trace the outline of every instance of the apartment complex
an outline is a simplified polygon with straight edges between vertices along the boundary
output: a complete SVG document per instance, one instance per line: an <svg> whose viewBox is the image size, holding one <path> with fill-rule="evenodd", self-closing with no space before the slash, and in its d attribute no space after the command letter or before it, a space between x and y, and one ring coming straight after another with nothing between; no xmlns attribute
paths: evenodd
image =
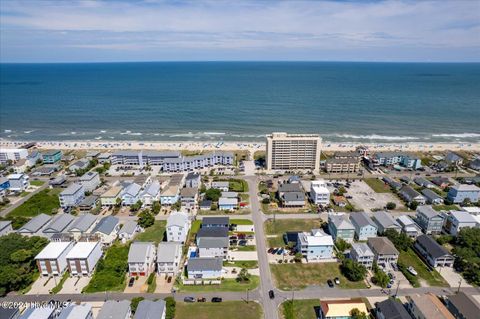
<svg viewBox="0 0 480 319"><path fill-rule="evenodd" d="M266 152L266 158L267 170L313 170L318 171L320 164L320 153L321 139L319 135L315 134L299 134L273 133L271 135L267 135Z"/></svg>

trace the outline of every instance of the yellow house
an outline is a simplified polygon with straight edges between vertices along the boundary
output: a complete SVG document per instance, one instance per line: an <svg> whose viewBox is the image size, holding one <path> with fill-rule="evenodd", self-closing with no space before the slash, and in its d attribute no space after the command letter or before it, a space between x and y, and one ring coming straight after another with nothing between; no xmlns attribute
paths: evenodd
<svg viewBox="0 0 480 319"><path fill-rule="evenodd" d="M116 205L117 198L121 198L122 187L117 186L113 186L108 190L100 196L101 204L103 206L112 206Z"/></svg>
<svg viewBox="0 0 480 319"><path fill-rule="evenodd" d="M350 299L346 300L332 300L320 301L320 319L351 319L351 312L353 309L357 309L361 312L363 312L368 315L368 310L364 302L360 299Z"/></svg>

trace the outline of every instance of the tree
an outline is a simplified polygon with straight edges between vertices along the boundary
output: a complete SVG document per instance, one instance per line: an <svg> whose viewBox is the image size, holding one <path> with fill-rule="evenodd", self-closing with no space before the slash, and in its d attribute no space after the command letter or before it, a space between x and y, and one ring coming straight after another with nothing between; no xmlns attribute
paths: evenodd
<svg viewBox="0 0 480 319"><path fill-rule="evenodd" d="M122 200L119 196L116 200L116 202L115 206L120 207L122 203Z"/></svg>
<svg viewBox="0 0 480 319"><path fill-rule="evenodd" d="M352 319L366 319L368 318L365 312L361 312L358 308L355 308L350 311L350 315Z"/></svg>
<svg viewBox="0 0 480 319"><path fill-rule="evenodd" d="M406 234L402 232L403 233L400 233L392 229L388 229L382 234L385 236L392 242L397 249L402 251L406 251L411 247L412 247L413 243L412 239Z"/></svg>
<svg viewBox="0 0 480 319"><path fill-rule="evenodd" d="M419 204L417 201L413 201L409 204L409 208L413 210L416 210Z"/></svg>
<svg viewBox="0 0 480 319"><path fill-rule="evenodd" d="M342 262L340 269L341 269L342 273L345 277L351 281L359 281L364 279L367 273L367 269L362 265L357 262L356 262L351 259L344 259Z"/></svg>
<svg viewBox="0 0 480 319"><path fill-rule="evenodd" d="M344 186L340 186L338 189L337 194L340 196L342 196L347 192L345 187Z"/></svg>
<svg viewBox="0 0 480 319"><path fill-rule="evenodd" d="M153 214L146 210L144 211L142 211L139 215L138 223L141 227L146 228L147 228L153 225L155 221L155 218Z"/></svg>
<svg viewBox="0 0 480 319"><path fill-rule="evenodd" d="M219 189L211 188L206 191L205 196L208 200L217 201L218 201L221 196L221 192Z"/></svg>
<svg viewBox="0 0 480 319"><path fill-rule="evenodd" d="M343 238L338 237L335 242L335 245L339 251L339 252L343 253L345 250L350 248L352 246L349 243L342 239Z"/></svg>
<svg viewBox="0 0 480 319"><path fill-rule="evenodd" d="M239 282L248 282L250 280L250 276L251 276L246 268L242 268L238 275L237 276L236 281Z"/></svg>
<svg viewBox="0 0 480 319"><path fill-rule="evenodd" d="M143 204L139 199L136 203L130 206L130 210L133 212L134 212L138 211L142 206Z"/></svg>
<svg viewBox="0 0 480 319"><path fill-rule="evenodd" d="M174 210L179 211L181 208L181 202L179 199L177 202L173 204L171 208L173 209L171 210Z"/></svg>
<svg viewBox="0 0 480 319"><path fill-rule="evenodd" d="M294 257L294 261L297 262L301 262L301 261L303 257L302 253L301 252L297 252Z"/></svg>
<svg viewBox="0 0 480 319"><path fill-rule="evenodd" d="M176 302L173 297L166 297L164 300L166 304L166 319L173 319L175 318L176 306Z"/></svg>
<svg viewBox="0 0 480 319"><path fill-rule="evenodd" d="M10 256L10 260L16 263L21 263L26 261L30 258L32 257L32 253L30 250L24 249L19 249L11 254Z"/></svg>
<svg viewBox="0 0 480 319"><path fill-rule="evenodd" d="M270 199L268 198L264 198L262 201L263 204L269 204L270 203Z"/></svg>
<svg viewBox="0 0 480 319"><path fill-rule="evenodd" d="M463 276L468 282L478 286L480 283L480 228L464 228L460 230L454 243L454 248L452 252L456 257L454 266L458 270L462 272Z"/></svg>
<svg viewBox="0 0 480 319"><path fill-rule="evenodd" d="M159 201L154 201L152 205L152 206L151 210L153 214L157 215L160 211L161 209L161 205Z"/></svg>
<svg viewBox="0 0 480 319"><path fill-rule="evenodd" d="M386 288L390 280L389 276L382 270L378 267L376 263L374 263L373 268L374 272L374 276L372 277L372 281L379 286L383 287L381 288Z"/></svg>
<svg viewBox="0 0 480 319"><path fill-rule="evenodd" d="M137 309L139 303L143 300L144 300L144 297L133 297L131 301L131 305L130 305L132 313L135 313Z"/></svg>
<svg viewBox="0 0 480 319"><path fill-rule="evenodd" d="M388 202L386 205L386 207L388 210L392 210L396 208L396 203L392 202Z"/></svg>

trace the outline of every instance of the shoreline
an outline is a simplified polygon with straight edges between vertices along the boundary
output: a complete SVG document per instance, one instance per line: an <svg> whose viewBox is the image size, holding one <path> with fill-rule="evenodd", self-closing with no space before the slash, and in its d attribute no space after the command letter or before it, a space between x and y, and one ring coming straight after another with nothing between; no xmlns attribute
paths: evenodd
<svg viewBox="0 0 480 319"><path fill-rule="evenodd" d="M252 152L265 150L266 142L244 141L233 142L217 141L206 142L194 141L174 141L170 142L166 141L96 141L66 140L64 141L35 141L37 148L42 149L49 149L72 150L80 149L103 150L175 150L198 151L248 151ZM463 142L449 143L423 143L419 142L389 143L371 143L349 142L335 142L323 141L321 151L349 151L354 150L358 146L366 146L372 151L396 151L419 152L455 150L470 151L480 151L480 142L474 143ZM0 147L11 148L15 148L28 143L28 141L0 140Z"/></svg>

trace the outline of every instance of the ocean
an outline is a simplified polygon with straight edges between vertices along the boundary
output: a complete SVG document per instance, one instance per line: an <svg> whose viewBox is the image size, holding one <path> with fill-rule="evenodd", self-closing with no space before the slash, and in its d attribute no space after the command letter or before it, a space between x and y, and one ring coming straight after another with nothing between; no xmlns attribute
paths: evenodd
<svg viewBox="0 0 480 319"><path fill-rule="evenodd" d="M276 131L295 133L320 133L325 141L338 142L480 142L480 63L449 64L429 63L360 63L314 62L153 62L149 63L12 64L0 64L0 138L15 140L93 140L184 141L188 140L211 141L263 141L266 134Z"/></svg>

